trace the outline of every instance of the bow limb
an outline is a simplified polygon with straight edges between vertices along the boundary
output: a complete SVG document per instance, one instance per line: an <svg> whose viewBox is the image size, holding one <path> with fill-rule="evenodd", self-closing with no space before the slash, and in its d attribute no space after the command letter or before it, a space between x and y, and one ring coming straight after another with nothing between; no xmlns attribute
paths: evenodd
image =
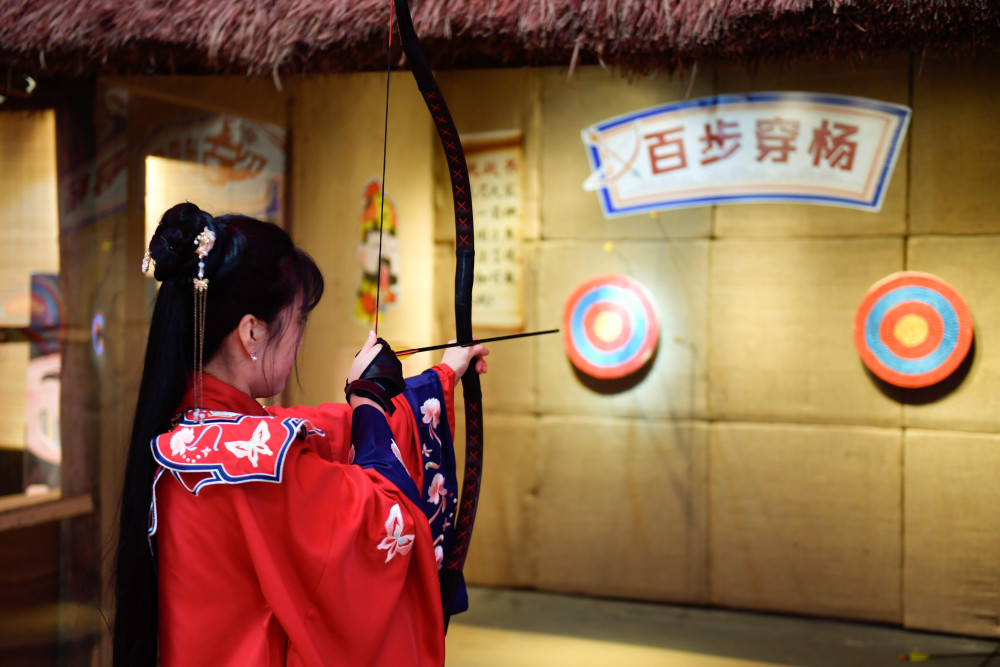
<svg viewBox="0 0 1000 667"><path fill-rule="evenodd" d="M471 304L475 254L471 189L464 151L456 127L430 68L421 50L406 0L394 0L396 15L402 46L412 73L432 117L444 150L450 175L456 227L455 313L457 342L472 343ZM459 585L471 537L477 508L483 456L483 424L480 380L473 362L461 378L465 406L466 440L465 472L452 543L445 557L440 575L445 625L446 630Z"/></svg>

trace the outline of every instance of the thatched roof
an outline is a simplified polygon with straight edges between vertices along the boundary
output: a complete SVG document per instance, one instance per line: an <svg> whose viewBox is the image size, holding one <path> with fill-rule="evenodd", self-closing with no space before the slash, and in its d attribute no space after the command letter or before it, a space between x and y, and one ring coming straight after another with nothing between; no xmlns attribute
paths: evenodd
<svg viewBox="0 0 1000 667"><path fill-rule="evenodd" d="M996 0L411 0L414 22L431 63L438 68L540 65L572 66L597 62L636 72L685 68L705 59L723 59L746 63L817 57L850 58L896 52L964 52L1000 49L1000 2ZM388 0L0 0L0 66L38 76L112 74L212 73L292 76L298 74L384 69Z"/></svg>

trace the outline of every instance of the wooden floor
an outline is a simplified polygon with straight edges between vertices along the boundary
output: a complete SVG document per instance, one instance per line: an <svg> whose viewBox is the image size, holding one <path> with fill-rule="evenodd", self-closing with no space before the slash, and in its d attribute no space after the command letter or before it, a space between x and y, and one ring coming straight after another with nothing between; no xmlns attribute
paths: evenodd
<svg viewBox="0 0 1000 667"><path fill-rule="evenodd" d="M572 667L595 665L618 667L762 667L781 666L820 667L872 667L901 665L900 655L916 651L932 655L929 664L944 667L969 667L983 665L987 655L997 649L997 642L984 639L905 631L897 628L797 617L617 601L509 590L474 588L470 590L470 610L453 618L447 637L447 667ZM993 667L1000 667L1000 654L988 663Z"/></svg>

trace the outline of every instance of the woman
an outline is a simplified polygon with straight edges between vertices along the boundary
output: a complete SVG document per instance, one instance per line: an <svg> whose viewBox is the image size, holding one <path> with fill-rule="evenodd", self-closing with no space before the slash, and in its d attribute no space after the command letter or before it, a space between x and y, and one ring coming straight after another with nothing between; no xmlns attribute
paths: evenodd
<svg viewBox="0 0 1000 667"><path fill-rule="evenodd" d="M371 333L349 370L346 392L350 404L324 404L315 408L262 408L255 399L279 394L295 360L304 323L323 293L323 279L314 262L278 227L241 215L213 217L187 202L166 211L150 243L143 271L153 260L160 287L153 314L125 475L116 566L115 665L156 665L158 652L161 665L442 665L444 660L444 636L437 577L438 560L453 518L454 482L443 473L454 463L450 447L454 382L474 359L477 372L486 372L484 346L448 349L440 365L405 383L393 352Z"/></svg>

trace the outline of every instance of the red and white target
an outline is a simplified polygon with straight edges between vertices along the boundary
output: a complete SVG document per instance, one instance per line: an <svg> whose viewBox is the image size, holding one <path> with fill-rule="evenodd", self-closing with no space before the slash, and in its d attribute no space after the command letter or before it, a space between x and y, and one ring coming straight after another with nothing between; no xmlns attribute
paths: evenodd
<svg viewBox="0 0 1000 667"><path fill-rule="evenodd" d="M564 311L564 345L572 364L582 372L599 379L614 379L624 377L638 370L649 361L658 343L659 328L651 300L643 287L631 278L621 275L609 274L590 279L577 287L567 302Z"/></svg>
<svg viewBox="0 0 1000 667"><path fill-rule="evenodd" d="M890 275L874 285L862 301L855 318L854 338L859 355L872 373L891 384L908 388L926 387L941 381L955 371L969 352L973 336L973 324L970 312L964 300L952 286L933 275L917 272L901 272Z"/></svg>

